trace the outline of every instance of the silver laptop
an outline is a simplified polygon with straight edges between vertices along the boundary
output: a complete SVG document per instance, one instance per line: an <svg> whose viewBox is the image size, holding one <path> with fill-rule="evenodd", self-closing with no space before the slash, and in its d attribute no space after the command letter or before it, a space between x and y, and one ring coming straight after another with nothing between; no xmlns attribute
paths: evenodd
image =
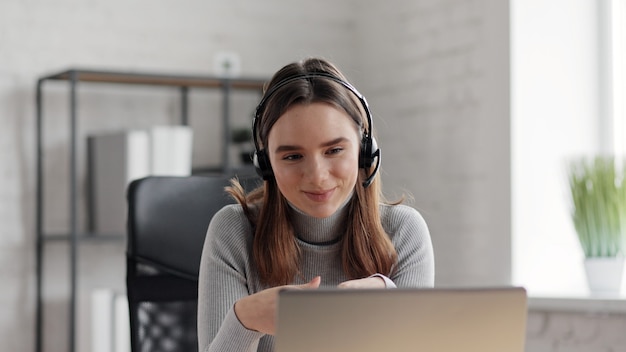
<svg viewBox="0 0 626 352"><path fill-rule="evenodd" d="M344 352L348 351L369 352L414 352L524 352L527 310L527 295L525 289L518 287L505 288L421 289L353 290L326 289L312 290L284 290L279 293L277 329L275 344L275 352Z"/></svg>

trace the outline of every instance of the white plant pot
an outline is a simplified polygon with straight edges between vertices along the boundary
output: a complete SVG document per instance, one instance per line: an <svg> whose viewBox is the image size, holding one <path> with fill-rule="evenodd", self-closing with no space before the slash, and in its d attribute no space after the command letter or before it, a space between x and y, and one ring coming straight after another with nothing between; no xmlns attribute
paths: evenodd
<svg viewBox="0 0 626 352"><path fill-rule="evenodd" d="M588 285L591 292L604 293L619 293L621 289L623 272L625 262L624 258L600 257L595 258L585 258L584 263Z"/></svg>

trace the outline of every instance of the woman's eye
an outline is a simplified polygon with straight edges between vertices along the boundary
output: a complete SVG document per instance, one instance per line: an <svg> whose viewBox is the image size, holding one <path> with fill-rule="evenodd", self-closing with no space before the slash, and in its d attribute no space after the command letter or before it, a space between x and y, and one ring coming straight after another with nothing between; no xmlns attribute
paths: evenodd
<svg viewBox="0 0 626 352"><path fill-rule="evenodd" d="M301 158L301 155L295 154L290 154L292 155L287 155L283 157L283 160L297 160Z"/></svg>
<svg viewBox="0 0 626 352"><path fill-rule="evenodd" d="M340 147L336 147L331 149L327 152L330 154L336 154L342 151L344 149Z"/></svg>

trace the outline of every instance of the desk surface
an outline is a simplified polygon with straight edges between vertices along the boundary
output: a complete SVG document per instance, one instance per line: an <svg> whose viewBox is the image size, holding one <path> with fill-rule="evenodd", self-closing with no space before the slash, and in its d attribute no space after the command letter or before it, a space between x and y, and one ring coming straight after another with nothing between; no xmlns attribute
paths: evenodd
<svg viewBox="0 0 626 352"><path fill-rule="evenodd" d="M573 312L596 313L617 313L621 314L626 313L626 296L615 294L592 294L588 293L570 294L547 294L529 293L528 302L528 307L530 311L556 311Z"/></svg>

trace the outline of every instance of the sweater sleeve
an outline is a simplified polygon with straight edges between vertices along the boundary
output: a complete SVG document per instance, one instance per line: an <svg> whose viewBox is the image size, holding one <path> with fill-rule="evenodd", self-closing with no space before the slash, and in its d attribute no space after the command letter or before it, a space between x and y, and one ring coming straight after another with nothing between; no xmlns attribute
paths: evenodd
<svg viewBox="0 0 626 352"><path fill-rule="evenodd" d="M383 225L390 236L398 254L398 261L394 271L389 277L397 287L433 287L435 274L433 247L428 227L424 219L416 209L405 205L396 205L394 206L386 206L383 218Z"/></svg>
<svg viewBox="0 0 626 352"><path fill-rule="evenodd" d="M234 303L239 299L250 294L247 280L249 268L249 251L251 244L251 228L240 207L230 204L215 214L209 225L203 249L199 272L198 295L198 340L200 352L256 351L259 341L264 334L246 329L237 318L234 311Z"/></svg>
<svg viewBox="0 0 626 352"><path fill-rule="evenodd" d="M397 288L397 287L393 281L385 275L378 273L374 274L369 276L372 277L377 277L381 278L384 282L385 284L385 288Z"/></svg>

